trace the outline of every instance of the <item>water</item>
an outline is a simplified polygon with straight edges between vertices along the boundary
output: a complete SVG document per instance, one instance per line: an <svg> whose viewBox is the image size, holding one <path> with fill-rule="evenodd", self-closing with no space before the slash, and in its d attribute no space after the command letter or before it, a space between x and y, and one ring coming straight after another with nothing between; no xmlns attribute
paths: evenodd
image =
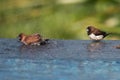
<svg viewBox="0 0 120 80"><path fill-rule="evenodd" d="M0 79L3 80L19 80L17 79L24 80L119 80L120 78L120 62L114 61L99 61L101 60L95 61L85 61L67 60L39 60L21 59L1 59L0 64Z"/></svg>
<svg viewBox="0 0 120 80"><path fill-rule="evenodd" d="M79 41L69 40L71 41L63 40L51 40L49 44L41 46L25 46L20 43L15 39L0 39L0 79L3 80L120 80L120 49L115 49L113 46L117 45L120 41L103 41L98 43L94 43L90 41Z"/></svg>

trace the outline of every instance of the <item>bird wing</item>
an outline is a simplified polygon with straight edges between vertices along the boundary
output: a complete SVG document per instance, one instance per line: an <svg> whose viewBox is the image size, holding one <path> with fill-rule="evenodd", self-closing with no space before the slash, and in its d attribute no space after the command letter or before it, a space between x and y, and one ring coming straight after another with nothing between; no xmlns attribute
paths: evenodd
<svg viewBox="0 0 120 80"><path fill-rule="evenodd" d="M26 42L31 43L38 42L42 41L42 37L41 39L40 35L29 35L31 36L27 36L26 41Z"/></svg>
<svg viewBox="0 0 120 80"><path fill-rule="evenodd" d="M93 33L97 36L100 35L104 35L104 37L107 33L103 31L97 30L96 29Z"/></svg>

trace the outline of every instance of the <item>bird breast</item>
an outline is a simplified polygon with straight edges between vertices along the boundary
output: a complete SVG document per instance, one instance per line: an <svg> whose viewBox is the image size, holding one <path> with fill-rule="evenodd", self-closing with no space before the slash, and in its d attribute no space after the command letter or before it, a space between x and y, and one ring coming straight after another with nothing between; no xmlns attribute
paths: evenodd
<svg viewBox="0 0 120 80"><path fill-rule="evenodd" d="M103 35L97 35L97 36L93 34L90 34L89 37L94 40L99 40L103 39Z"/></svg>

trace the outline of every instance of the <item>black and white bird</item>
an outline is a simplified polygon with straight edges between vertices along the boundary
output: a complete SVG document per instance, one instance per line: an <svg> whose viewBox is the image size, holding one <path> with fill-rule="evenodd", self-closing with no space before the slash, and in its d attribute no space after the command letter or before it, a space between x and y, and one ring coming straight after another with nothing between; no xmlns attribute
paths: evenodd
<svg viewBox="0 0 120 80"><path fill-rule="evenodd" d="M90 39L94 40L95 41L99 41L103 39L110 34L108 33L107 33L96 28L92 26L88 26L87 29L87 33Z"/></svg>

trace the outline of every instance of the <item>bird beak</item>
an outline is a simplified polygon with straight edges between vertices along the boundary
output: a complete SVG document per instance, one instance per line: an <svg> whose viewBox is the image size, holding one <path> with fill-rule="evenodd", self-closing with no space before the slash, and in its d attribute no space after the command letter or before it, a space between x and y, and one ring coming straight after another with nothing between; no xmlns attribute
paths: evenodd
<svg viewBox="0 0 120 80"><path fill-rule="evenodd" d="M17 40L17 41L21 41L21 39L18 35Z"/></svg>
<svg viewBox="0 0 120 80"><path fill-rule="evenodd" d="M86 29L87 33L89 30L90 29Z"/></svg>

